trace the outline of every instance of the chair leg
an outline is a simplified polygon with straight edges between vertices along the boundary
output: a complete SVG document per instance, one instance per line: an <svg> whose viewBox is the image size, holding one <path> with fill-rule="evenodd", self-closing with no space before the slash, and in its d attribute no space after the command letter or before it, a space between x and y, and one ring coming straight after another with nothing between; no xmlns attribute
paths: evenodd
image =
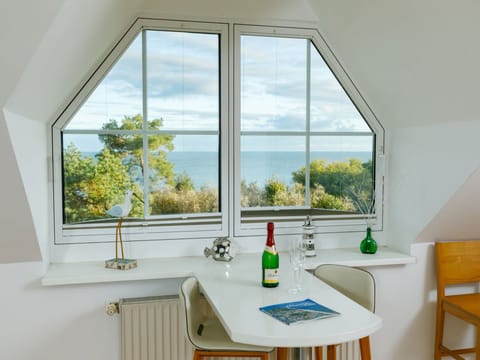
<svg viewBox="0 0 480 360"><path fill-rule="evenodd" d="M327 348L327 360L336 360L336 345L328 345Z"/></svg>
<svg viewBox="0 0 480 360"><path fill-rule="evenodd" d="M201 360L205 358L214 357L235 357L258 358L261 360L269 360L269 353L265 352L258 352L254 351L250 352L238 351L227 351L205 350L201 350L195 349L194 351L193 360Z"/></svg>
<svg viewBox="0 0 480 360"><path fill-rule="evenodd" d="M370 340L370 339L368 336L360 339L359 340L361 357L362 360L371 360Z"/></svg>
<svg viewBox="0 0 480 360"><path fill-rule="evenodd" d="M435 340L435 344L434 359L437 360L441 360L442 356L442 352L441 348L443 341L443 334L445 314L443 311L443 305L440 298L437 301L436 321Z"/></svg>
<svg viewBox="0 0 480 360"><path fill-rule="evenodd" d="M279 347L281 348L277 348L277 360L287 360L288 358L288 348Z"/></svg>
<svg viewBox="0 0 480 360"><path fill-rule="evenodd" d="M318 346L314 348L315 360L323 360L323 348L322 346Z"/></svg>
<svg viewBox="0 0 480 360"><path fill-rule="evenodd" d="M476 340L475 349L476 359L480 359L480 329L478 325L475 330L476 330Z"/></svg>

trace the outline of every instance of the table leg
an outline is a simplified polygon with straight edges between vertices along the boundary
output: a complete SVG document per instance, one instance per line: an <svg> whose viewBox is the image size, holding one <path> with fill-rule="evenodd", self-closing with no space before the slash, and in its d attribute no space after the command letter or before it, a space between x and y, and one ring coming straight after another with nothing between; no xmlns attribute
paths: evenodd
<svg viewBox="0 0 480 360"><path fill-rule="evenodd" d="M293 354L292 360L301 360L305 359L305 355L309 360L311 357L308 351L307 352L303 351L306 349L299 348L295 348L292 350ZM277 360L288 360L289 358L290 349L288 348L277 348Z"/></svg>
<svg viewBox="0 0 480 360"><path fill-rule="evenodd" d="M328 345L327 348L327 360L336 360L336 346L334 345Z"/></svg>
<svg viewBox="0 0 480 360"><path fill-rule="evenodd" d="M287 360L288 358L288 348L277 348L277 360Z"/></svg>
<svg viewBox="0 0 480 360"><path fill-rule="evenodd" d="M371 358L370 342L370 338L368 336L363 338L362 338L358 341L360 342L361 358L363 360L370 360Z"/></svg>

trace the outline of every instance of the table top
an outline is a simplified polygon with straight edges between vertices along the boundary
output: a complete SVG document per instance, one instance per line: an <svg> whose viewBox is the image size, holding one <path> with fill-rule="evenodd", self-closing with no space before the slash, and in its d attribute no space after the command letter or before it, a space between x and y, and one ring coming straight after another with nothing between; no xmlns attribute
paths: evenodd
<svg viewBox="0 0 480 360"><path fill-rule="evenodd" d="M275 347L305 347L335 344L355 340L370 335L382 326L382 319L359 305L307 272L302 273L302 291L297 294L288 293L288 289L293 286L293 278L286 254L280 254L280 285L275 288L265 288L261 286L261 254L252 254L248 256L239 256L229 263L210 261L194 272L204 293L232 340L242 343ZM339 316L311 321L299 324L286 325L259 310L260 307L279 303L302 300L309 298L340 313Z"/></svg>

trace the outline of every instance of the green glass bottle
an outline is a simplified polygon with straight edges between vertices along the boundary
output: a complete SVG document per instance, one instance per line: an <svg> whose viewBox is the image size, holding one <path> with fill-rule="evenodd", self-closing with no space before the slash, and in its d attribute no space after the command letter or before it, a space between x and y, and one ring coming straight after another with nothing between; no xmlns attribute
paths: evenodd
<svg viewBox="0 0 480 360"><path fill-rule="evenodd" d="M376 241L372 238L371 233L371 229L372 228L368 227L365 239L364 238L360 244L360 249L362 253L367 254L375 254L377 250L377 245Z"/></svg>
<svg viewBox="0 0 480 360"><path fill-rule="evenodd" d="M267 239L265 248L262 257L262 286L267 287L277 287L279 284L279 256L277 250L276 252L274 237L274 224L270 221L267 225Z"/></svg>

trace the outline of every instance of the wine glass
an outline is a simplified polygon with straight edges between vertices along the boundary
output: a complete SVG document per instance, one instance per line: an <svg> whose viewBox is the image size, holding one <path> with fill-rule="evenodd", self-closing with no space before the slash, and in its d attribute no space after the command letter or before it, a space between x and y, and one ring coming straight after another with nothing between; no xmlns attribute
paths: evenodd
<svg viewBox="0 0 480 360"><path fill-rule="evenodd" d="M305 260L306 245L302 238L292 238L289 243L289 258L293 276L293 287L288 290L289 293L296 294L302 290L301 285L301 277Z"/></svg>

